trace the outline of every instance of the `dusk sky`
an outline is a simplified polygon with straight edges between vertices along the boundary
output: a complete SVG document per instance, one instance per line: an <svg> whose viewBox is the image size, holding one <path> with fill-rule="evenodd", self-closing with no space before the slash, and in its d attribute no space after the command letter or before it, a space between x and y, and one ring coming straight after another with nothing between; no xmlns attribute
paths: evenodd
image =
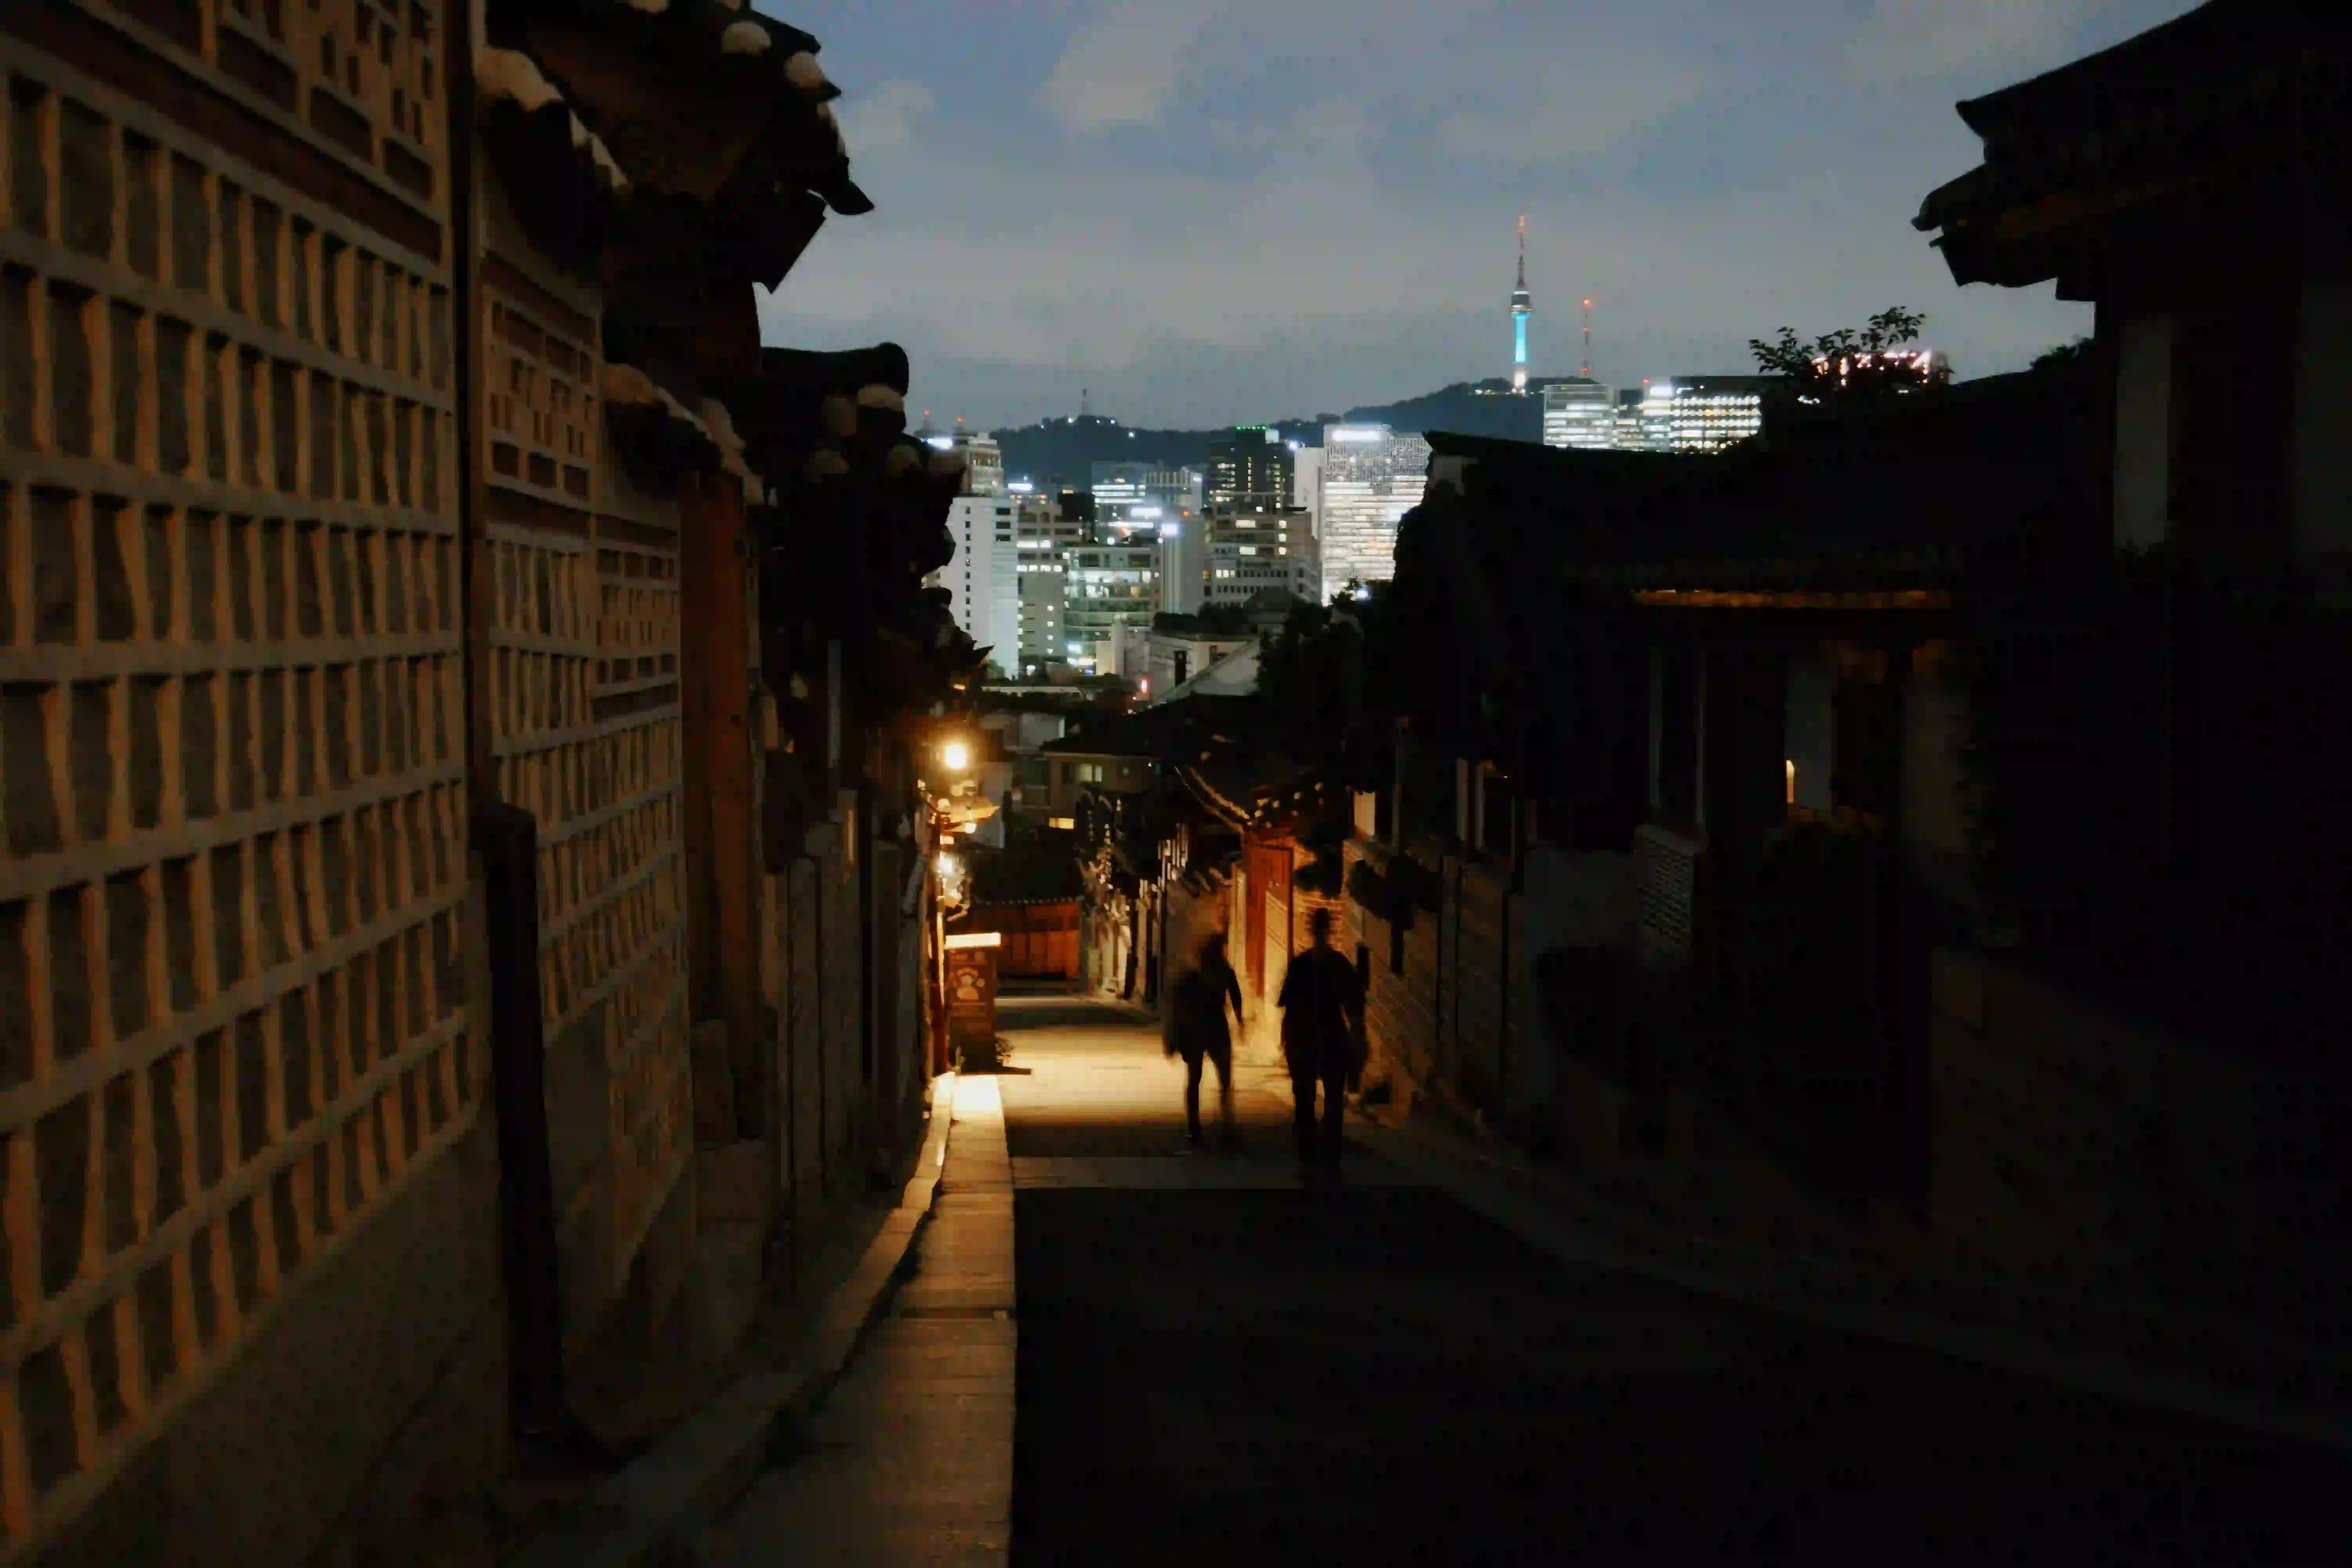
<svg viewBox="0 0 2352 1568"><path fill-rule="evenodd" d="M1911 218L1927 191L1975 164L1980 150L1952 105L2123 39L2191 8L2190 0L803 0L760 6L821 38L857 178L879 210L830 222L762 313L769 342L829 349L895 339L914 360L910 415L985 427L1076 411L1082 385L1097 411L1139 426L1205 426L1341 410L1507 372L1515 221L1528 212L1532 372L1571 374L1579 366L1579 299L1594 297L1593 374L1619 386L1677 374L1751 372L1747 340L1790 324L1810 336L1897 303L1927 312L1926 342L1949 354L1961 378L2021 367L2036 351L2089 331L2090 310L2040 289L1958 289Z"/></svg>

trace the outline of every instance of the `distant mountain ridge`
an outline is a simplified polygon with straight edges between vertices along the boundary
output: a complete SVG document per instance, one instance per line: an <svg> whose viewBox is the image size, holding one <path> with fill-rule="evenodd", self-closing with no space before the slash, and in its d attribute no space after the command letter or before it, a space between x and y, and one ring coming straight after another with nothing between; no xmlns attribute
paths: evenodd
<svg viewBox="0 0 2352 1568"><path fill-rule="evenodd" d="M1008 478L1039 483L1087 481L1097 461L1145 461L1166 467L1205 467L1212 443L1223 437L1233 426L1194 430L1135 428L1101 415L1050 419L1034 425L995 429ZM1384 424L1399 430L1418 433L1435 430L1532 442L1541 439L1541 385L1564 377L1531 381L1527 395L1511 395L1503 378L1454 384L1431 393L1386 405L1356 406L1339 413L1271 421L1281 439L1320 447L1324 425L1346 423Z"/></svg>

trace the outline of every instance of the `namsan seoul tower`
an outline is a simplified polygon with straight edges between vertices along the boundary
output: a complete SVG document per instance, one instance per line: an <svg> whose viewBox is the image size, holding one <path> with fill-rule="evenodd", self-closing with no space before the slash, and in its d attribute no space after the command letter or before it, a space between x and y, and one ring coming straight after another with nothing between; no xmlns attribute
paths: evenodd
<svg viewBox="0 0 2352 1568"><path fill-rule="evenodd" d="M1532 310L1526 277L1525 258L1526 216L1522 213L1517 224L1518 253L1517 280L1510 305L1514 326L1514 343L1512 388L1515 393L1525 393L1528 374L1528 321Z"/></svg>

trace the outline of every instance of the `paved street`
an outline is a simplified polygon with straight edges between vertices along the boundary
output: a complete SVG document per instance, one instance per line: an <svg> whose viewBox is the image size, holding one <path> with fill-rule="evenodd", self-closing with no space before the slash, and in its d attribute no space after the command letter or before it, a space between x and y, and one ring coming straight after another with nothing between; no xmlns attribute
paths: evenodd
<svg viewBox="0 0 2352 1568"><path fill-rule="evenodd" d="M1255 1563L2347 1562L2344 1459L1832 1330L1621 1271L1562 1262L1360 1150L1342 1189L1302 1188L1287 1154L1287 1085L1264 1068L1241 1073L1241 1147L1190 1152L1182 1136L1181 1068L1161 1058L1155 1028L1121 1009L1060 998L1006 1002L1014 1072L960 1082L942 1198L896 1310L811 1432L704 1544L705 1563Z"/></svg>

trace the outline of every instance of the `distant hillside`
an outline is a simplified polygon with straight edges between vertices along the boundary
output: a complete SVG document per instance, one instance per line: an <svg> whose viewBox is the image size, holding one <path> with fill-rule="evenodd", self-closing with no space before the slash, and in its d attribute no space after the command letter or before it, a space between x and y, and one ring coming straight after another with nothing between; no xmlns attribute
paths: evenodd
<svg viewBox="0 0 2352 1568"><path fill-rule="evenodd" d="M1041 483L1086 481L1097 461L1145 461L1170 467L1206 465L1211 445L1231 426L1197 430L1153 429L1128 426L1102 415L1053 419L1030 426L995 430L1008 476ZM1524 397L1507 395L1507 383L1498 378L1476 383L1459 383L1426 395L1387 405L1353 406L1341 414L1326 413L1274 422L1281 438L1319 447L1325 424L1379 423L1410 433L1437 430L1534 442L1540 439L1541 399L1532 392Z"/></svg>

